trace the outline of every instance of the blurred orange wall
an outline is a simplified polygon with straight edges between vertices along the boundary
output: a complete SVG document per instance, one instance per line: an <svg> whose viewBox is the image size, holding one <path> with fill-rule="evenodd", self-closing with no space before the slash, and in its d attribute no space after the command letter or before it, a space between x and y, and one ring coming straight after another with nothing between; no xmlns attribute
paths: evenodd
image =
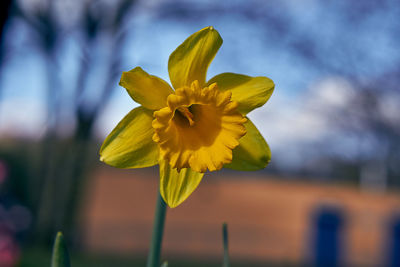
<svg viewBox="0 0 400 267"><path fill-rule="evenodd" d="M222 254L221 225L225 221L229 224L230 254L233 259L252 259L296 263L309 261L312 257L313 213L321 206L334 206L344 211L343 244L343 264L361 264L365 266L378 266L384 263L388 244L389 221L400 208L400 197L398 193L384 193L362 192L356 187L314 184L284 180L277 177L266 177L261 173L244 173L222 172L214 174L206 174L198 189L178 208L168 209L163 252L164 258L173 257L208 257L220 259ZM158 173L157 169L133 170L120 170L102 166L95 174L91 182L83 215L85 235L84 244L89 251L96 252L140 254L146 253L151 233L158 180Z"/></svg>

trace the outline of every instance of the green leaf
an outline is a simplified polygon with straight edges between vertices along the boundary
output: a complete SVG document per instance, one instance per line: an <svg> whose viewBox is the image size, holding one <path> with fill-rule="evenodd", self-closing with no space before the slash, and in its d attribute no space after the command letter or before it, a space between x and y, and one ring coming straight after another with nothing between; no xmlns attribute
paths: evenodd
<svg viewBox="0 0 400 267"><path fill-rule="evenodd" d="M66 245L65 244L64 238L61 232L58 232L54 243L52 256L51 267L70 267L70 261Z"/></svg>
<svg viewBox="0 0 400 267"><path fill-rule="evenodd" d="M166 261L160 266L163 267L168 267L168 262Z"/></svg>

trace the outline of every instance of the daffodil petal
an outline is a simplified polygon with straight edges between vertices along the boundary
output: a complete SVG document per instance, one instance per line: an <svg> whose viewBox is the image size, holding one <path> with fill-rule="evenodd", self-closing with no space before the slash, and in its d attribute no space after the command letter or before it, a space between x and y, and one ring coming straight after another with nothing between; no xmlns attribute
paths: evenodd
<svg viewBox="0 0 400 267"><path fill-rule="evenodd" d="M252 122L247 117L247 122L244 124L246 128L247 133L239 140L239 146L233 149L233 158L231 163L224 165L224 168L228 168L236 170L245 171L253 171L262 169L266 167L269 162L271 158L271 153L268 145L258 130Z"/></svg>
<svg viewBox="0 0 400 267"><path fill-rule="evenodd" d="M160 160L160 191L161 195L166 203L172 208L176 207L189 197L189 196L197 187L201 181L205 173L200 173L193 171L189 168L181 169L179 173L177 170L172 168L168 162L164 160Z"/></svg>
<svg viewBox="0 0 400 267"><path fill-rule="evenodd" d="M158 157L159 157L157 144L152 139L154 131L151 125L153 118L151 111L143 107L139 107L132 110L126 115L106 138L100 150L100 160L109 165L120 168L139 168L152 166L158 163Z"/></svg>
<svg viewBox="0 0 400 267"><path fill-rule="evenodd" d="M248 113L252 110L265 104L272 94L274 87L274 82L270 79L266 77L252 77L244 75L232 73L222 73L212 78L207 84L217 83L218 87L222 92L228 90L232 92L232 100L239 102L238 110L244 115Z"/></svg>
<svg viewBox="0 0 400 267"><path fill-rule="evenodd" d="M149 74L139 67L137 67L127 72L123 72L119 85L125 88L134 101L151 110L157 110L162 108L166 106L166 102L167 96L173 92L173 91L169 84L162 79L155 76Z"/></svg>
<svg viewBox="0 0 400 267"><path fill-rule="evenodd" d="M189 36L171 55L170 54L168 65L169 74L172 85L176 89L186 86L190 86L193 81L197 80L202 87L205 83L207 68L215 56L223 41L218 32L212 27L207 27Z"/></svg>

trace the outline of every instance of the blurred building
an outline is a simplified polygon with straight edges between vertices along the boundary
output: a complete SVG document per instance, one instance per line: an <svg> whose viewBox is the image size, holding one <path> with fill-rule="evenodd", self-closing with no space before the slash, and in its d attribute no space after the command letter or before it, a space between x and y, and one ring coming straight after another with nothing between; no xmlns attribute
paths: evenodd
<svg viewBox="0 0 400 267"><path fill-rule="evenodd" d="M204 180L192 196L178 208L168 210L163 254L165 259L180 258L205 258L218 259L222 256L221 225L225 221L229 224L230 252L233 260L252 260L281 263L308 264L314 263L318 266L388 266L390 261L395 260L391 254L396 237L394 233L396 214L399 210L400 198L397 192L363 191L356 187L298 182L292 182L274 177L266 176L261 173L240 174L226 172L222 174L214 174L205 176ZM93 252L145 254L150 240L158 179L156 169L124 171L103 167L94 176L84 215L85 247Z"/></svg>

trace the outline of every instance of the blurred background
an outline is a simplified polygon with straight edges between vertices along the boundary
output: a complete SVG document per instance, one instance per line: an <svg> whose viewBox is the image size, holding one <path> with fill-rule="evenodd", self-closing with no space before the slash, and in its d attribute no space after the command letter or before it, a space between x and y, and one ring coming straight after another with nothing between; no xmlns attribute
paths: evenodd
<svg viewBox="0 0 400 267"><path fill-rule="evenodd" d="M301 0L264 1L260 0L213 1L207 0L17 0L3 0L0 17L0 266L49 266L52 240L58 230L62 230L68 240L73 266L144 266L151 230L158 183L158 169L117 170L98 162L98 151L102 141L124 115L137 106L118 83L121 73L137 66L168 81L167 61L170 53L191 34L206 26L213 25L225 41L209 69L208 78L223 72L233 72L256 76L269 76L277 86L268 104L249 114L272 148L272 161L265 170L251 173L227 171L207 174L196 192L180 207L168 211L163 256L173 266L220 266L222 258L221 224L225 221L229 226L232 266L400 266L400 19L400 2L396 0L333 1Z"/></svg>

